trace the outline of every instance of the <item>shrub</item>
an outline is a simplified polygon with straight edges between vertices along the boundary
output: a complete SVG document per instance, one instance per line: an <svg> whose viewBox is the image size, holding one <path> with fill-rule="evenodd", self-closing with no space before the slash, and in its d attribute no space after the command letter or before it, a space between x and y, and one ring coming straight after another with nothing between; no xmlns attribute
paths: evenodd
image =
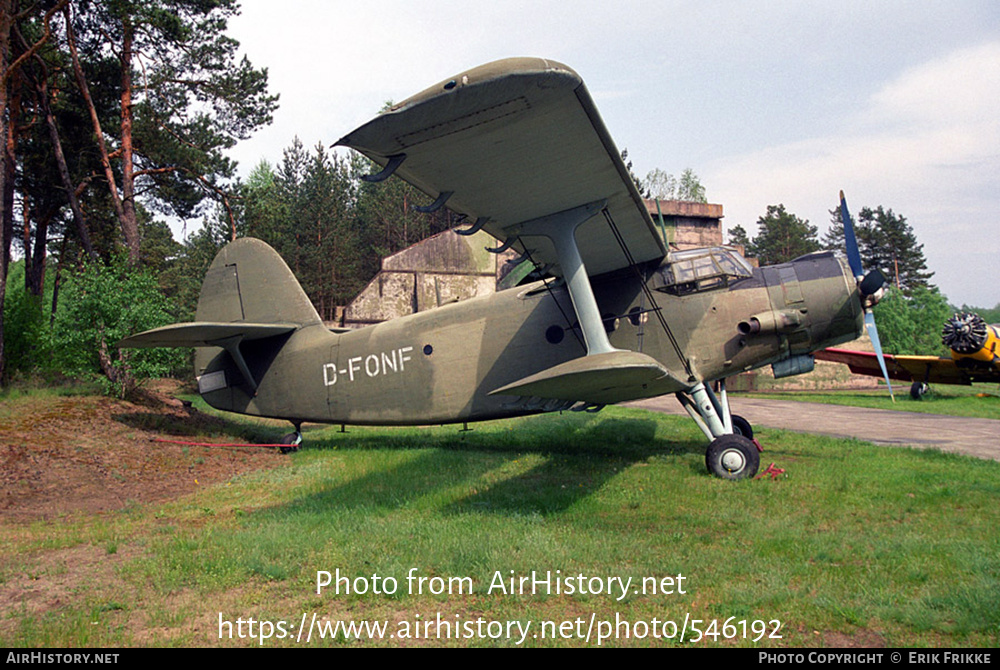
<svg viewBox="0 0 1000 670"><path fill-rule="evenodd" d="M20 261L11 265L7 280L7 285L4 306L4 353L6 374L11 377L21 374L28 375L40 370L46 371L51 366L52 356L48 311L42 309L46 299L29 294L24 285L24 262ZM51 300L51 292L44 297Z"/></svg>
<svg viewBox="0 0 1000 670"><path fill-rule="evenodd" d="M133 334L173 322L170 302L161 292L155 279L149 273L92 263L67 282L54 328L53 338L59 362L67 372L79 374L96 373L103 375L106 392L121 397L129 395L147 379L166 375L183 365L186 359L184 353L173 349L119 349L115 346L120 340Z"/></svg>

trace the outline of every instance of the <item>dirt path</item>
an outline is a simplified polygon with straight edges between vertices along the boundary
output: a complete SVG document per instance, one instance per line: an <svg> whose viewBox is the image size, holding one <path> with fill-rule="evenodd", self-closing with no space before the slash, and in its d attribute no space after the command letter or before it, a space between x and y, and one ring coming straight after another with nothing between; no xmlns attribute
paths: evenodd
<svg viewBox="0 0 1000 670"><path fill-rule="evenodd" d="M274 450L262 448L245 449L213 448L156 442L164 438L181 441L246 442L241 437L229 435L230 424L186 407L173 397L180 384L162 381L137 404L98 396L51 396L43 394L0 403L0 522L7 520L35 521L78 513L92 514L185 495L202 486L225 481L247 472L286 465L288 461Z"/></svg>
<svg viewBox="0 0 1000 670"><path fill-rule="evenodd" d="M960 453L1000 461L1000 420L967 418L899 411L893 411L793 401L748 398L739 396L729 396L732 412L744 417L753 425L841 437L851 437L886 446L911 446L919 448L936 448L946 452ZM671 414L687 415L678 401L670 395L658 398L633 402L628 405Z"/></svg>

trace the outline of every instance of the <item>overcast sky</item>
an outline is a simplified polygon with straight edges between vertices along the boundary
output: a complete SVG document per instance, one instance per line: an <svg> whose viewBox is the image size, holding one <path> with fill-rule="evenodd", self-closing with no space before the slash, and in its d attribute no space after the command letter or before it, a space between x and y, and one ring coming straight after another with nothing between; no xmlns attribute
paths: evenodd
<svg viewBox="0 0 1000 670"><path fill-rule="evenodd" d="M994 0L787 2L582 1L320 0L243 0L242 15L231 22L230 31L254 65L269 69L271 90L282 97L273 124L233 150L244 176L263 158L275 165L296 135L310 148L320 142L327 146L374 116L387 100L399 101L467 68L510 56L537 56L564 62L582 75L619 149L626 148L639 176L657 167L677 175L689 166L700 176L710 202L724 205L726 229L742 224L752 237L768 205L779 203L825 232L840 189L845 189L851 211L882 205L907 218L922 245L935 281L952 303L991 307L1000 303L1000 220L1000 4Z"/></svg>

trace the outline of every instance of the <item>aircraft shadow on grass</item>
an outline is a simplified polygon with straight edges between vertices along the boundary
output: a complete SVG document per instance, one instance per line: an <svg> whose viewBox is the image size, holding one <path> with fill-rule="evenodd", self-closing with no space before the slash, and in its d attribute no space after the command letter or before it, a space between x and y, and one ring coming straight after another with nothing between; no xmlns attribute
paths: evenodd
<svg viewBox="0 0 1000 670"><path fill-rule="evenodd" d="M636 463L646 462L650 457L701 453L704 447L696 440L675 441L655 438L657 422L643 419L615 419L589 422L582 426L557 426L547 434L532 433L533 442L514 433L512 438L492 433L469 432L443 436L352 436L347 444L335 437L312 442L314 450L348 451L367 450L425 452L347 482L335 483L287 505L288 513L316 508L403 508L455 488L466 487L471 493L442 506L446 513L553 514L569 508ZM538 464L507 478L491 477L521 458L544 457ZM469 452L479 452L480 458L469 458ZM602 446L572 447L573 443Z"/></svg>

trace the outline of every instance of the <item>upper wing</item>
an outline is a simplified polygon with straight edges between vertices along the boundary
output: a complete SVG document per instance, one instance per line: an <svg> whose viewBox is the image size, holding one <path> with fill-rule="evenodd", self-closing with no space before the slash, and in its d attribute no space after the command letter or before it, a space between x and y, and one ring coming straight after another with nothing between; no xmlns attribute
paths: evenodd
<svg viewBox="0 0 1000 670"><path fill-rule="evenodd" d="M925 381L935 383L970 385L973 380L967 372L956 365L955 361L949 358L930 356L906 356L886 354L885 361L889 376L894 379L905 381ZM848 365L852 373L880 377L882 373L874 353L831 348L814 352L815 359L837 362Z"/></svg>
<svg viewBox="0 0 1000 670"><path fill-rule="evenodd" d="M484 229L502 241L516 237L519 224L604 199L607 211L636 263L661 259L666 251L640 196L579 75L563 64L541 59L518 58L498 61L466 71L402 102L339 140L336 144L354 148L385 167L393 157L405 156L395 173L435 199L449 191L448 208L476 220L488 216ZM589 275L597 275L629 265L612 228L604 216L597 215L579 227L575 238ZM557 262L555 251L546 237L525 237L512 242L515 249L528 252L537 265Z"/></svg>

